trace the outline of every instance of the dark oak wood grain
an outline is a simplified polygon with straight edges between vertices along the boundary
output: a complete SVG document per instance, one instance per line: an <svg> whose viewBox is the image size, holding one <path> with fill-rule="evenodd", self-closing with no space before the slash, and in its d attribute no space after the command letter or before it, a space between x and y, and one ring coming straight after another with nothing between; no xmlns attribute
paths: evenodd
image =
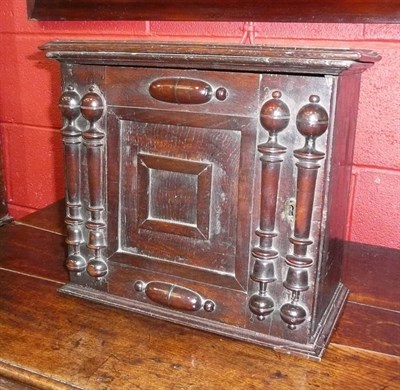
<svg viewBox="0 0 400 390"><path fill-rule="evenodd" d="M380 307L391 311L400 312L400 290L398 281L396 277L400 271L400 250L369 245L347 242L344 247L343 280L351 291L349 299L354 302L370 306ZM360 271L363 277L355 277Z"/></svg>
<svg viewBox="0 0 400 390"><path fill-rule="evenodd" d="M278 2L265 0L201 0L190 4L181 0L170 0L167 4L162 0L154 0L150 2L146 2L135 0L104 0L100 1L88 0L27 0L29 18L44 20L166 20L187 21L191 20L224 21L244 21L294 22L367 23L397 23L400 19L400 6L398 0L345 0L340 2L333 0L318 1L306 0L282 0Z"/></svg>
<svg viewBox="0 0 400 390"><path fill-rule="evenodd" d="M68 279L64 265L65 254L65 237L56 233L21 225L9 224L0 230L0 268L31 275L41 278L50 279L64 284ZM63 226L58 222L58 227Z"/></svg>
<svg viewBox="0 0 400 390"><path fill-rule="evenodd" d="M333 342L345 345L355 345L359 348L376 351L392 355L400 356L400 311L394 311L383 308L359 304L355 302L349 301L346 306L344 313L340 320L333 338ZM360 326L355 326L357 322Z"/></svg>

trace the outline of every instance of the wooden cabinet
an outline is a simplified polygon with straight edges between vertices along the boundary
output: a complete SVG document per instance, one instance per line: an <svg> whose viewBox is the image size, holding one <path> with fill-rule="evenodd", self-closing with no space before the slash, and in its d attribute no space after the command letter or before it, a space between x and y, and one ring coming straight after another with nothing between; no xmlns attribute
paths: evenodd
<svg viewBox="0 0 400 390"><path fill-rule="evenodd" d="M68 255L66 265L70 273L70 282L62 288L63 292L148 315L268 346L284 352L320 357L346 299L347 290L340 281L342 246L345 228L360 77L362 71L380 58L373 52L352 50L276 48L257 46L222 46L140 42L53 42L44 46L48 56L62 62L63 91L59 103L64 120L62 131L65 146L67 214L66 218Z"/></svg>

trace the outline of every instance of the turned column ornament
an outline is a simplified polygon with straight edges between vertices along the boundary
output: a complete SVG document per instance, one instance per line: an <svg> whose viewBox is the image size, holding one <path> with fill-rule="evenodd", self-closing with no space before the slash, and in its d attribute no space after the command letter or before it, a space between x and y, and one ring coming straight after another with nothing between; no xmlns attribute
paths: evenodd
<svg viewBox="0 0 400 390"><path fill-rule="evenodd" d="M281 165L286 148L278 143L277 137L279 132L283 131L287 126L290 118L290 112L288 107L281 99L282 94L279 90L272 93L272 99L268 100L262 107L260 114L260 121L262 126L269 134L268 141L259 145L258 150L261 154L261 189L260 216L259 227L255 233L259 238L259 244L253 248L252 255L254 262L251 277L253 281L258 283L258 292L252 295L249 301L249 307L251 312L255 314L257 319L264 320L274 309L274 300L268 295L267 288L268 284L276 281L275 270L275 262L278 260L279 254L277 250L273 248L273 239L278 235L275 231L275 220Z"/></svg>
<svg viewBox="0 0 400 390"><path fill-rule="evenodd" d="M291 301L281 307L281 317L288 327L293 330L305 321L307 314L305 308L299 304L300 294L309 288L309 277L308 270L313 264L314 260L307 255L307 249L313 242L310 238L310 234L315 193L317 174L320 167L318 161L324 158L325 154L316 149L316 139L326 132L328 125L328 112L319 104L320 98L313 94L309 99L309 103L302 107L299 111L296 118L296 125L300 134L305 137L305 144L303 148L294 151L294 156L298 159L297 165L297 185L294 233L290 240L293 245L293 253L286 256L286 263L288 267L286 279L283 284L291 293Z"/></svg>
<svg viewBox="0 0 400 390"><path fill-rule="evenodd" d="M89 218L85 225L89 232L87 247L92 251L93 256L89 261L87 267L87 271L90 276L98 278L106 275L108 271L106 262L102 254L102 250L106 247L106 240L105 233L106 225L103 216L105 210L104 203L104 143L105 133L96 124L103 115L105 111L105 105L102 97L96 87L91 87L81 100L81 112L83 116L89 123L89 127L83 134L84 142L86 147L87 155L89 198L89 204L88 206Z"/></svg>
<svg viewBox="0 0 400 390"><path fill-rule="evenodd" d="M68 255L66 261L66 267L71 272L82 272L86 267L86 259L81 255L80 245L84 243L83 232L83 223L81 197L81 188L80 169L81 161L82 131L76 126L76 120L80 115L80 95L74 90L73 86L68 86L59 99L59 107L65 123L61 130L63 138L65 167L66 187L66 216L65 221L67 233L66 242L68 246Z"/></svg>

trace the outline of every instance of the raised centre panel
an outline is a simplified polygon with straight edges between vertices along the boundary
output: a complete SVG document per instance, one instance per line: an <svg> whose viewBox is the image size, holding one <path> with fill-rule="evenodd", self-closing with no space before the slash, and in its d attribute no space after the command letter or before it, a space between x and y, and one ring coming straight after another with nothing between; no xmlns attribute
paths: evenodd
<svg viewBox="0 0 400 390"><path fill-rule="evenodd" d="M139 183L138 206L138 229L144 229L204 240L209 240L211 195L212 189L212 163L207 163L160 156L152 154L138 154L138 179Z"/></svg>
<svg viewBox="0 0 400 390"><path fill-rule="evenodd" d="M119 254L115 257L116 261L137 267L185 277L190 273L190 278L203 282L221 285L242 290L246 283L249 256L250 222L239 216L251 213L254 164L254 150L256 146L257 126L256 119L213 114L205 114L203 124L201 114L187 112L174 114L152 109L111 107L109 115L109 137L119 140L118 152L120 184L119 192L120 208L118 217L119 235ZM210 274L214 274L218 279L213 279Z"/></svg>

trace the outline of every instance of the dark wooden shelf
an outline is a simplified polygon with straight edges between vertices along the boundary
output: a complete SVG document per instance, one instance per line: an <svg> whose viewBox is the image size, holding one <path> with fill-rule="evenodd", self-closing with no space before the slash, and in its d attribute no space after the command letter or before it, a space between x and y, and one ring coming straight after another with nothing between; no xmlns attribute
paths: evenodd
<svg viewBox="0 0 400 390"><path fill-rule="evenodd" d="M29 18L41 20L155 20L196 21L248 21L289 22L366 23L398 23L400 19L400 4L398 0L346 0L342 1L328 0L323 1L307 0L283 0L279 1L257 0L204 0L193 2L178 0L171 0L167 2L163 0L144 1L132 0L109 0L105 1L83 0L27 0Z"/></svg>
<svg viewBox="0 0 400 390"><path fill-rule="evenodd" d="M384 388L388 390L399 388L400 381L396 374L400 361L400 345L399 334L400 312L398 307L399 287L395 280L399 265L399 251L347 243L344 274L346 284L353 290L343 316L325 356L320 363L279 354L265 348L89 302L59 294L57 290L67 279L67 272L63 269L64 249L62 230L62 208L59 203L27 217L20 222L0 227L0 384L0 388L27 389L31 388L52 389L83 388L87 389L180 388L211 389L224 388L247 389L274 386L278 388L294 388L299 385L329 389L333 388L372 389Z"/></svg>

